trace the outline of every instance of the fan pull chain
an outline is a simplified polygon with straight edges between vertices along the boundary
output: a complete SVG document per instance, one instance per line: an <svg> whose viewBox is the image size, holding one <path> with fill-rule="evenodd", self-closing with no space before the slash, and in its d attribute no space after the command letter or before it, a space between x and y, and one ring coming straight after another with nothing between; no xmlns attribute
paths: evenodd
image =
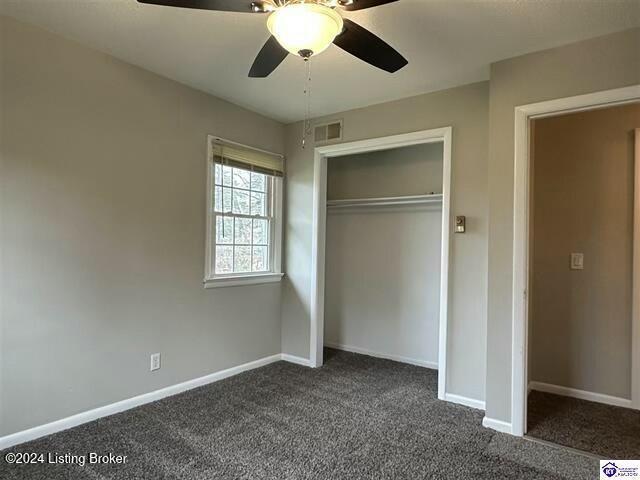
<svg viewBox="0 0 640 480"><path fill-rule="evenodd" d="M306 109L303 130L302 149L305 149L307 136L311 135L311 68L310 61L307 57L305 60L306 68L306 72L305 87L304 91L306 102Z"/></svg>

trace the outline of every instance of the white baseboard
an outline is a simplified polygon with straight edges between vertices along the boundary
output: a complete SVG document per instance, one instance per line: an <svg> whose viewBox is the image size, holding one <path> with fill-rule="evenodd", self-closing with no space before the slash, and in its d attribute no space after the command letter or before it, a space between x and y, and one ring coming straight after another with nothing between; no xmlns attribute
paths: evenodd
<svg viewBox="0 0 640 480"><path fill-rule="evenodd" d="M482 424L485 428L489 428L503 433L512 434L512 424L510 423L495 419L490 418L486 416L483 419Z"/></svg>
<svg viewBox="0 0 640 480"><path fill-rule="evenodd" d="M454 394L446 393L445 394L444 400L450 402L485 411L485 402L480 400L470 398Z"/></svg>
<svg viewBox="0 0 640 480"><path fill-rule="evenodd" d="M292 355L283 353L281 355L281 360L291 363L307 367L310 367L311 364L309 359Z"/></svg>
<svg viewBox="0 0 640 480"><path fill-rule="evenodd" d="M42 425L8 435L0 438L0 450L64 430L107 416L111 415L198 387L202 386L257 368L282 360L302 365L309 366L309 360L286 354L276 354L191 380L133 397L80 413Z"/></svg>
<svg viewBox="0 0 640 480"><path fill-rule="evenodd" d="M325 341L324 346L335 349L355 353L391 360L437 370L438 366L437 362L420 360L402 356L377 352L370 350L348 345L326 342Z"/></svg>
<svg viewBox="0 0 640 480"><path fill-rule="evenodd" d="M633 408L632 401L628 399L592 392L541 382L533 381L529 383L529 390L535 390L548 393L575 398L599 403L628 408Z"/></svg>

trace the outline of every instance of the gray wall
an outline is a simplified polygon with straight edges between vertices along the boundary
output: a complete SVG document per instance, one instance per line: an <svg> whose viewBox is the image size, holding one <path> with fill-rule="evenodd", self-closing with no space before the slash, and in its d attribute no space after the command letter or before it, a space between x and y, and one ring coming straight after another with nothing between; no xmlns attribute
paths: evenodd
<svg viewBox="0 0 640 480"><path fill-rule="evenodd" d="M515 106L626 86L640 83L640 56L637 49L640 44L640 28L622 32L499 62L492 65L490 87L489 182L490 225L489 230L488 326L487 337L487 416L501 421L511 422L511 390L512 280L514 126Z"/></svg>
<svg viewBox="0 0 640 480"><path fill-rule="evenodd" d="M2 127L0 190L1 319L1 368L2 382L0 431L3 435L280 352L280 285L203 290L205 211L206 134L214 134L280 153L283 149L283 127L276 122L155 75L13 19L0 16ZM149 373L149 354L162 352L162 370Z"/></svg>
<svg viewBox="0 0 640 480"><path fill-rule="evenodd" d="M488 223L486 171L487 166L488 104L488 82L483 82L466 86L341 113L318 120L344 118L344 141L359 140L446 126L453 126L452 165L452 215L466 215L468 220L467 234L451 236L450 299L449 316L448 375L449 392L480 400L484 399L486 344L485 328L486 322L487 229ZM283 285L282 324L282 343L284 352L305 357L309 356L309 325L311 228L313 177L313 148L301 149L301 122L287 126L286 132L287 180L286 192L285 257L287 277Z"/></svg>
<svg viewBox="0 0 640 480"><path fill-rule="evenodd" d="M634 129L640 126L640 103L536 120L532 141L534 152L533 223L531 305L529 318L531 323L530 354L530 380L625 398L631 395L631 366L634 162ZM585 270L570 270L570 252L585 253Z"/></svg>
<svg viewBox="0 0 640 480"><path fill-rule="evenodd" d="M441 204L328 209L326 241L325 344L341 345L432 366L438 361L441 230L442 216ZM423 194L442 191L443 148L440 142L335 158L328 161L327 192L329 199L364 198Z"/></svg>

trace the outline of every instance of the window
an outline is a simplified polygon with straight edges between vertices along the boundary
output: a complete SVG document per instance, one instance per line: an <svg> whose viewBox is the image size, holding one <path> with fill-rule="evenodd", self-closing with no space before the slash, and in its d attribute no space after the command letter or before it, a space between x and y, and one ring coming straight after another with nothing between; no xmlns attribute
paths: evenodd
<svg viewBox="0 0 640 480"><path fill-rule="evenodd" d="M262 273L270 271L270 246L271 228L273 221L270 194L274 177L217 163L215 167L214 211L216 235L215 240L215 254L214 271L216 275L239 273Z"/></svg>
<svg viewBox="0 0 640 480"><path fill-rule="evenodd" d="M278 170L272 170L246 161L246 155L239 161L240 155L233 155L234 150L226 148L214 149L209 162L207 260L205 283L207 287L271 282L279 280L282 275L280 271L281 209L281 177Z"/></svg>

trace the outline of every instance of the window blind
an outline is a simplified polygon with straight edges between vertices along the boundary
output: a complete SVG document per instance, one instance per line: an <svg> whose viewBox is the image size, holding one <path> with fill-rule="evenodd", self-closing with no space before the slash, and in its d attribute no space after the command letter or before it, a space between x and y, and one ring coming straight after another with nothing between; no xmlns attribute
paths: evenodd
<svg viewBox="0 0 640 480"><path fill-rule="evenodd" d="M228 142L215 138L212 142L212 153L214 161L222 164L245 169L269 175L282 177L284 174L284 157L282 156Z"/></svg>

